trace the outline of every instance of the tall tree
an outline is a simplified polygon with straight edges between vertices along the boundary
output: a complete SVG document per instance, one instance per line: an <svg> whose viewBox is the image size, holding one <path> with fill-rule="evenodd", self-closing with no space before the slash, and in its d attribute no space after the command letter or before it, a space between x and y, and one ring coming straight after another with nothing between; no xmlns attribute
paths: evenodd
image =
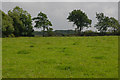
<svg viewBox="0 0 120 80"><path fill-rule="evenodd" d="M0 39L2 36L2 11L0 9Z"/></svg>
<svg viewBox="0 0 120 80"><path fill-rule="evenodd" d="M70 21L68 22L72 22L74 23L72 24L77 26L77 29L79 29L79 34L80 34L82 29L85 27L90 27L92 20L88 19L87 15L82 11L80 10L73 10L73 11L69 13L69 15L67 19Z"/></svg>
<svg viewBox="0 0 120 80"><path fill-rule="evenodd" d="M15 36L32 36L33 34L33 30L34 32L32 25L32 21L31 16L28 12L17 6L12 10L9 10L8 12L9 16L13 19L14 23L13 23L15 31L14 32Z"/></svg>
<svg viewBox="0 0 120 80"><path fill-rule="evenodd" d="M4 13L5 12L1 11L0 12L2 12L2 35L3 37L7 37L12 35L14 31L13 21L11 17Z"/></svg>
<svg viewBox="0 0 120 80"><path fill-rule="evenodd" d="M35 26L33 27L39 28L43 28L43 38L45 35L45 30L49 30L49 26L52 26L52 24L49 20L46 14L45 14L41 12L40 12L37 17L34 17L33 19L35 22Z"/></svg>
<svg viewBox="0 0 120 80"><path fill-rule="evenodd" d="M96 17L98 21L96 25L95 26L98 30L98 31L102 32L106 32L110 26L111 25L110 20L110 18L106 16L105 17L103 13L96 13Z"/></svg>
<svg viewBox="0 0 120 80"><path fill-rule="evenodd" d="M113 17L110 18L110 24L112 25L110 25L113 32L119 32L120 30L120 25L118 21L119 20L117 20Z"/></svg>
<svg viewBox="0 0 120 80"><path fill-rule="evenodd" d="M104 32L105 32L109 30L109 29L113 32L118 32L120 28L120 26L118 20L117 21L114 17L110 17L106 16L102 13L96 13L96 17L98 21L96 25L94 26L99 30L97 31Z"/></svg>

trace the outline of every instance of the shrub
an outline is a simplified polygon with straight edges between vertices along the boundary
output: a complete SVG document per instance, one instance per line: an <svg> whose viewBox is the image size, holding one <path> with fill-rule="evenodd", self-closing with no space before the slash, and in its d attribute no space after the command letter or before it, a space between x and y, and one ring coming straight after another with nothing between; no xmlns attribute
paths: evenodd
<svg viewBox="0 0 120 80"><path fill-rule="evenodd" d="M91 30L88 30L82 33L84 34L82 35L87 36L97 36L98 34L98 32L95 32Z"/></svg>
<svg viewBox="0 0 120 80"><path fill-rule="evenodd" d="M7 37L16 37L14 36L16 35L12 34Z"/></svg>

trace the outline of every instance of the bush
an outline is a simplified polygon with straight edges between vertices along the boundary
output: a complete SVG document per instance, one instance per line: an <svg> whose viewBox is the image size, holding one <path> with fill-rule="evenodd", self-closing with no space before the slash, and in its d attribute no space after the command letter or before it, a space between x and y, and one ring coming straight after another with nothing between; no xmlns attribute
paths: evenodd
<svg viewBox="0 0 120 80"><path fill-rule="evenodd" d="M7 37L16 37L14 36L16 35L12 34Z"/></svg>
<svg viewBox="0 0 120 80"><path fill-rule="evenodd" d="M91 30L88 30L82 33L84 36L97 36L98 34L98 32L95 32Z"/></svg>

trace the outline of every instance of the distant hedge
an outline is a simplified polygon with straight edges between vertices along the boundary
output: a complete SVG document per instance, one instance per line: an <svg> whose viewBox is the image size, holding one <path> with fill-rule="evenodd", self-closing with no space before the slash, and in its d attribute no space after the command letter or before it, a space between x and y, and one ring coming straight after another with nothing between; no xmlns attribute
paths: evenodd
<svg viewBox="0 0 120 80"><path fill-rule="evenodd" d="M103 33L99 32L94 32L90 30L83 32L82 31L80 35L78 34L73 30L69 31L71 30L56 30L55 32L54 30L51 36L107 36L116 35L120 35L120 32L101 32ZM36 31L34 31L34 36L42 36L42 32ZM48 36L46 31L45 36Z"/></svg>

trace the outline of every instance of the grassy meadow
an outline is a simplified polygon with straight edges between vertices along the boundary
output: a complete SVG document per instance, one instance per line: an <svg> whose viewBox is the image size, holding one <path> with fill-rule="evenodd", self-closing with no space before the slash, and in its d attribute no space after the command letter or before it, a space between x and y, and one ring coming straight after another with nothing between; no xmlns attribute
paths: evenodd
<svg viewBox="0 0 120 80"><path fill-rule="evenodd" d="M93 37L28 37L8 38L3 38L2 41L2 74L3 78L117 78L118 76L118 36L97 36Z"/></svg>

